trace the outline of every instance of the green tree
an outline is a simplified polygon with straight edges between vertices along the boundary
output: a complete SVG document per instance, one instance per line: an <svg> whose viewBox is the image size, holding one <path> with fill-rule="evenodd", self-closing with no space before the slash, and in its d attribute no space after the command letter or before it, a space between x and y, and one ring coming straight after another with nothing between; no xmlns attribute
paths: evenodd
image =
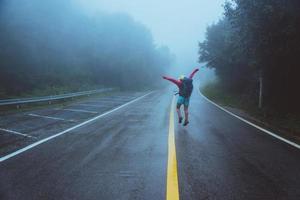
<svg viewBox="0 0 300 200"><path fill-rule="evenodd" d="M200 44L200 61L209 61L213 58L217 59L216 61L207 63L215 69L223 84L228 84L232 87L227 87L229 92L234 90L234 88L242 86L245 90L236 90L240 94L247 94L256 98L258 93L258 80L259 74L262 74L264 82L264 101L265 108L275 109L282 112L299 112L300 108L299 104L300 98L297 91L300 82L298 77L300 73L297 58L300 51L300 30L299 26L300 18L300 2L295 0L280 1L278 0L255 0L251 1L243 0L236 0L225 3L225 17L218 23L208 28L206 41ZM233 68L241 72L240 74L235 74ZM219 38L218 42L212 41L216 38ZM213 26L215 30L211 32Z"/></svg>

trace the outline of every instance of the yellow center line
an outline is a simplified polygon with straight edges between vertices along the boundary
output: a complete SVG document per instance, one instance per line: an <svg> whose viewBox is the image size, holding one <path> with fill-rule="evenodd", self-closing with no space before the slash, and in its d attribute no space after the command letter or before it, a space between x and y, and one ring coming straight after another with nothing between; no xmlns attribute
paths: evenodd
<svg viewBox="0 0 300 200"><path fill-rule="evenodd" d="M167 177L167 185L166 200L179 200L178 178L177 169L176 149L175 144L175 140L174 121L174 113L175 97L173 97L171 107L170 116L169 129L168 148L168 158Z"/></svg>

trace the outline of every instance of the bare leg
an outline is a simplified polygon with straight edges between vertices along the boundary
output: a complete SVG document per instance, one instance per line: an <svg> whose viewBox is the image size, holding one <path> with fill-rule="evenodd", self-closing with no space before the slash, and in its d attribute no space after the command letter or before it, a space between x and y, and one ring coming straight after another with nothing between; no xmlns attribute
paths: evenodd
<svg viewBox="0 0 300 200"><path fill-rule="evenodd" d="M186 105L184 108L185 120L184 125L187 125L189 122L189 113L188 108Z"/></svg>
<svg viewBox="0 0 300 200"><path fill-rule="evenodd" d="M180 124L182 120L181 110L180 109L180 105L179 107L178 104L176 109L179 121Z"/></svg>

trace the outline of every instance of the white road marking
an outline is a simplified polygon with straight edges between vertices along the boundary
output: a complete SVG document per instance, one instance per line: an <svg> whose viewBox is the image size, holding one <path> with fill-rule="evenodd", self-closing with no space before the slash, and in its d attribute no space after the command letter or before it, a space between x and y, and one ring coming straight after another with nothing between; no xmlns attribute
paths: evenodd
<svg viewBox="0 0 300 200"><path fill-rule="evenodd" d="M19 135L25 137L32 138L36 138L36 137L28 135L29 134L25 134L15 131L2 128L0 128L0 132L1 131L14 134L17 135Z"/></svg>
<svg viewBox="0 0 300 200"><path fill-rule="evenodd" d="M126 95L122 96L123 95L114 95L116 96L104 97L100 99L121 99L119 98L124 99L129 99L132 98L130 99L134 98L134 96L130 96Z"/></svg>
<svg viewBox="0 0 300 200"><path fill-rule="evenodd" d="M27 116L37 117L49 119L57 120L61 121L76 122L75 120L70 120L62 118L48 116L40 115L31 113L26 115L29 115Z"/></svg>
<svg viewBox="0 0 300 200"><path fill-rule="evenodd" d="M119 103L132 100L132 98L128 99L119 99L115 98L113 99L99 99L99 101L101 101L108 102L106 101L110 102L114 102Z"/></svg>
<svg viewBox="0 0 300 200"><path fill-rule="evenodd" d="M113 104L122 103L126 102L126 100L122 100L118 101L114 100L98 100L100 101L87 102L90 103L99 103L97 104L105 103L109 103Z"/></svg>
<svg viewBox="0 0 300 200"><path fill-rule="evenodd" d="M151 92L135 99L120 106L113 109L102 114L92 118L84 122L74 126L68 129L51 136L36 142L23 148L16 151L0 158L0 162L2 162L18 155L35 147L46 142L64 134L69 132L73 130L81 127L98 119L110 114L139 100L153 93L154 92Z"/></svg>
<svg viewBox="0 0 300 200"><path fill-rule="evenodd" d="M282 137L274 133L259 126L250 122L243 118L231 112L217 104L209 99L200 92L200 90L198 90L199 94L205 99L209 102L225 112L242 121L268 134L286 143L299 149L300 149L300 145L297 144Z"/></svg>
<svg viewBox="0 0 300 200"><path fill-rule="evenodd" d="M125 98L119 97L121 98L115 97L117 98L104 98L96 100L86 102L89 103L102 103L100 102L105 103L109 102L116 103L123 103L131 100L135 98Z"/></svg>
<svg viewBox="0 0 300 200"><path fill-rule="evenodd" d="M95 114L99 113L95 111L91 111L79 109L56 109L59 110L70 111L74 112L78 112L89 113Z"/></svg>
<svg viewBox="0 0 300 200"><path fill-rule="evenodd" d="M105 105L101 105L87 104L77 104L75 105L84 106L88 106L93 107L100 108L107 107Z"/></svg>

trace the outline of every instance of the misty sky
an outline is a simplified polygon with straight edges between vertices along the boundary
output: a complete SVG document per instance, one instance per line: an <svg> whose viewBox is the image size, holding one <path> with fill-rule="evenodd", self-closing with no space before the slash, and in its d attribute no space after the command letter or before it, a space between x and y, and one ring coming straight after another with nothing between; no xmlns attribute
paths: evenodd
<svg viewBox="0 0 300 200"><path fill-rule="evenodd" d="M204 38L207 25L217 21L222 16L224 0L155 0L76 0L87 12L87 13L92 15L98 11L113 12L122 12L127 13L132 16L136 20L146 25L151 31L154 37L155 41L158 45L165 45L169 46L172 52L176 54L177 60L176 67L190 68L199 65L197 62L198 41L202 41Z"/></svg>

